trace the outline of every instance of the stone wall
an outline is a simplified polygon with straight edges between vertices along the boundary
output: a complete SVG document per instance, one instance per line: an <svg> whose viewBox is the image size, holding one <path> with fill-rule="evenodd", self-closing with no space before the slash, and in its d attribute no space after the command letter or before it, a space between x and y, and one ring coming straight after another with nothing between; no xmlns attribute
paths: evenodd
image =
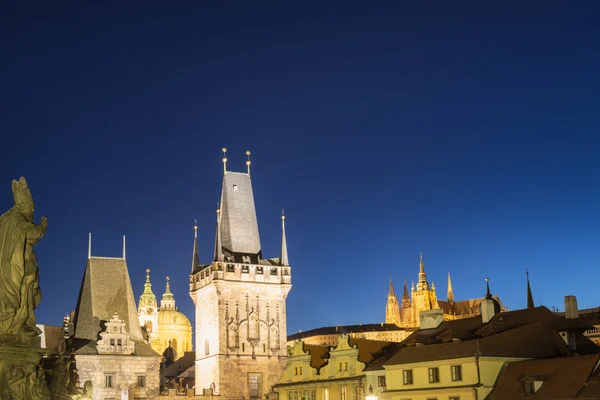
<svg viewBox="0 0 600 400"><path fill-rule="evenodd" d="M286 309L286 298L291 286L277 283L272 284L223 280L215 280L191 294L196 305L196 395L201 394L203 389L207 389L214 385L215 391L223 400L232 399L249 399L249 382L255 376L259 383L262 398L278 380L287 356Z"/></svg>
<svg viewBox="0 0 600 400"><path fill-rule="evenodd" d="M87 381L92 382L92 400L121 399L122 390L126 389L135 396L143 397L149 400L158 398L160 381L159 372L159 357L148 357L113 355L75 355L77 371L82 389ZM145 387L137 388L138 376L145 376ZM112 387L106 387L106 375L113 375Z"/></svg>

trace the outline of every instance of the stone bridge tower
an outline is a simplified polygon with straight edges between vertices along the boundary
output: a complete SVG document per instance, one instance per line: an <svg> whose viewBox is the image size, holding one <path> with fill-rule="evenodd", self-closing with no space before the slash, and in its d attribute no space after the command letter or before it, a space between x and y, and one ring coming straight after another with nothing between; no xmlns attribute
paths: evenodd
<svg viewBox="0 0 600 400"><path fill-rule="evenodd" d="M190 294L195 304L196 344L195 386L197 395L219 394L222 400L261 399L279 379L281 371L285 368L287 354L286 341L286 298L291 288L291 270L288 259L283 215L281 253L279 258L264 259L262 254L250 174L250 160L246 161L248 169L245 173L227 171L225 149L223 161L224 169L220 206L217 212L217 224L214 257L210 264L200 265L198 255L197 234L195 238L190 281Z"/></svg>

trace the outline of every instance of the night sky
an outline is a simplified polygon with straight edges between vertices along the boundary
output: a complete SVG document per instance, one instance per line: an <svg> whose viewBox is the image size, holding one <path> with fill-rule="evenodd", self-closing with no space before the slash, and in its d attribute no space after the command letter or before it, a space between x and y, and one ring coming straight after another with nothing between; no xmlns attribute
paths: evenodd
<svg viewBox="0 0 600 400"><path fill-rule="evenodd" d="M563 308L563 295L578 295L580 309L599 305L600 253L600 155L599 3L591 1L475 2L422 1L361 3L285 2L97 2L93 4L46 2L4 2L0 11L0 150L0 211L12 207L11 179L26 176L36 204L36 221L45 214L49 221L47 236L36 246L44 298L36 312L39 323L58 325L75 306L86 262L88 232L93 232L93 256L120 256L122 235L127 235L127 260L136 298L142 293L146 267L152 269L153 290L160 297L168 274L180 310L195 319L187 283L192 261L193 221L198 219L201 262L211 262L222 171L221 148L227 146L230 170L245 171L245 150L251 150L253 184L264 257L279 257L281 208L285 208L288 250L293 270L293 287L288 298L288 333L334 324L374 323L383 322L390 275L401 293L403 280L417 281L419 253L423 253L428 280L434 282L440 298L445 299L449 271L457 300L484 296L486 275L492 289L510 309L526 307L525 270L529 269L535 303Z"/></svg>

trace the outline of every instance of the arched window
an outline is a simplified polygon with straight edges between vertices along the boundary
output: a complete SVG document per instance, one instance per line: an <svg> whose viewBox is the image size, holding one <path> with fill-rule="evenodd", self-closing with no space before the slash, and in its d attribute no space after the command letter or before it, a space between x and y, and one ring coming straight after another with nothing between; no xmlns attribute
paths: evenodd
<svg viewBox="0 0 600 400"><path fill-rule="evenodd" d="M259 322L258 317L255 312L249 315L248 330L248 335L249 339L258 339L259 337Z"/></svg>

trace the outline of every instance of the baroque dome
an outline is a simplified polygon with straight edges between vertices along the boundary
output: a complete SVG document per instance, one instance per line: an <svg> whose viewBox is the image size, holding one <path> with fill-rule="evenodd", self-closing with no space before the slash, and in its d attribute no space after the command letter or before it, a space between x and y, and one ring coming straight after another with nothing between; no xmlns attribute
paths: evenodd
<svg viewBox="0 0 600 400"><path fill-rule="evenodd" d="M175 309L160 309L158 313L158 320L159 326L165 327L169 326L169 329L187 329L191 330L192 328L191 324L188 318L182 313Z"/></svg>

